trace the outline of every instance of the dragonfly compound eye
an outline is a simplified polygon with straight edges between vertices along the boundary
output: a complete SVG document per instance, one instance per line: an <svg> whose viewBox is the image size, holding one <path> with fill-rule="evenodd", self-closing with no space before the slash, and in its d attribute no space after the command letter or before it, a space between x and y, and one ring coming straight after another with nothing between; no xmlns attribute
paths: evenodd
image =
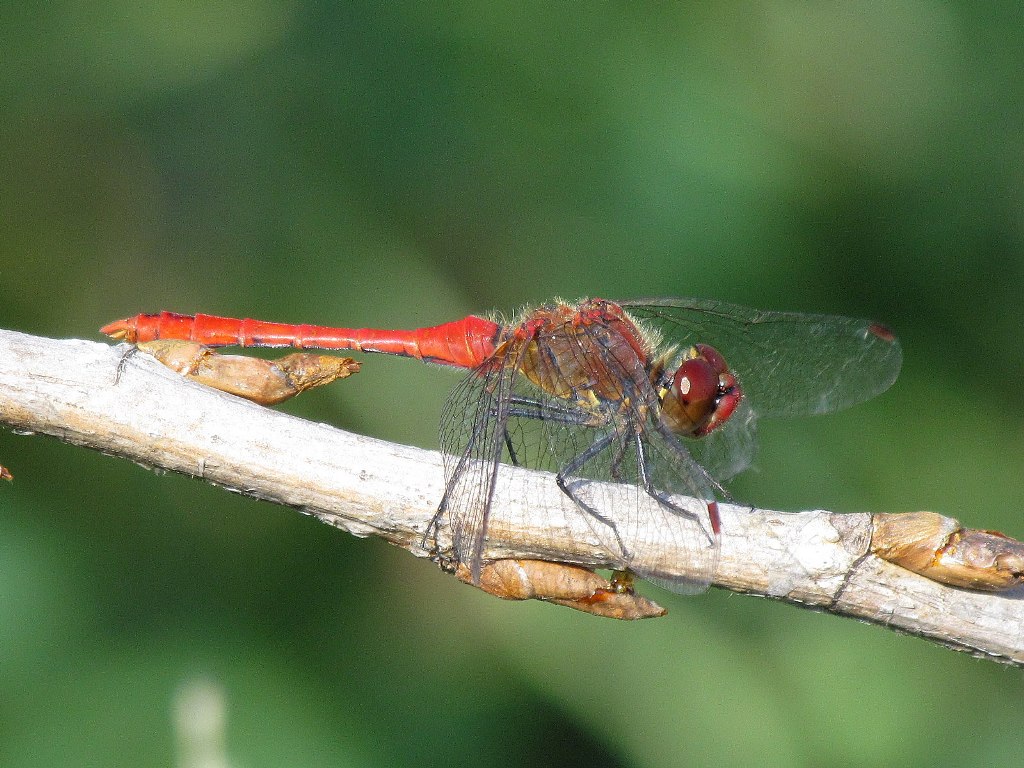
<svg viewBox="0 0 1024 768"><path fill-rule="evenodd" d="M673 379L673 393L681 404L692 415L696 415L699 411L713 409L718 390L719 373L704 358L698 357L683 362L677 370Z"/></svg>
<svg viewBox="0 0 1024 768"><path fill-rule="evenodd" d="M742 398L739 386L721 354L715 348L699 343L690 352L691 357L683 361L673 376L671 391L673 403L663 403L670 418L675 424L677 431L697 437L704 436L722 424L730 417Z"/></svg>

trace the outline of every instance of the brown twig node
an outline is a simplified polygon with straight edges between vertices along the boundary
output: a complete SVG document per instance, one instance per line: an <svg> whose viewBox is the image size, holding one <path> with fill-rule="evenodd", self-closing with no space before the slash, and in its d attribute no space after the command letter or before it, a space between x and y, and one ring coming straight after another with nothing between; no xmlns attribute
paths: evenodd
<svg viewBox="0 0 1024 768"><path fill-rule="evenodd" d="M999 532L963 528L957 520L931 512L874 515L873 551L880 557L940 583L971 589L994 592L1007 592L1024 584L1024 544Z"/></svg>

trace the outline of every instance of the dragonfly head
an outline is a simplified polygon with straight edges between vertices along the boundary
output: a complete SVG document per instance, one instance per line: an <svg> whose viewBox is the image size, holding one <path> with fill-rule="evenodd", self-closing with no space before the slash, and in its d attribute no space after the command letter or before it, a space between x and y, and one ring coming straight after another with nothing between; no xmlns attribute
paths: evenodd
<svg viewBox="0 0 1024 768"><path fill-rule="evenodd" d="M727 421L742 399L742 390L723 357L715 348L705 344L696 344L683 354L678 367L663 372L658 390L662 408L662 414L675 433L692 437L703 437Z"/></svg>

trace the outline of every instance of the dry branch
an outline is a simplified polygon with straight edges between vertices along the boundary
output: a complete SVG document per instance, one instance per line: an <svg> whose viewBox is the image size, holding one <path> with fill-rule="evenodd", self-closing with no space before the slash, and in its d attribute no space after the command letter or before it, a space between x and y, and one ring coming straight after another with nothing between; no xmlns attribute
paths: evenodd
<svg viewBox="0 0 1024 768"><path fill-rule="evenodd" d="M0 330L0 423L17 430L41 433L150 466L179 471L263 500L288 505L358 536L377 535L422 557L421 541L443 491L440 454L358 436L267 409L184 380L143 354L124 357L125 348L78 340L51 340ZM820 510L789 514L722 504L723 542L716 586L766 596L887 626L980 656L1024 666L1024 601L1021 590L995 595L943 586L871 555L872 517L868 514L835 514ZM530 509L520 509L509 518L529 521L518 529L492 525L488 553L491 558L531 558L605 568L615 564L570 503L550 481L543 484L550 491L542 500L532 491ZM523 503L532 472L508 467L501 473L494 514ZM5 463L16 468L17 456L3 456Z"/></svg>

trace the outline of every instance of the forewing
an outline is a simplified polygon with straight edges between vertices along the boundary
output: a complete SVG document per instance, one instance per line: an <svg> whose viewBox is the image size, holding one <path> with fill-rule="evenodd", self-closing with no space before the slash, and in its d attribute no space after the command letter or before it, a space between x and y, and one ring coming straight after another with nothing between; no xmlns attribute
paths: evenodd
<svg viewBox="0 0 1024 768"><path fill-rule="evenodd" d="M700 342L717 347L735 373L756 416L791 416L819 414L839 410L874 397L890 387L899 373L903 357L899 343L884 327L866 320L835 316L763 311L718 301L697 299L642 299L620 302L631 315L661 333L666 342L689 345Z"/></svg>

